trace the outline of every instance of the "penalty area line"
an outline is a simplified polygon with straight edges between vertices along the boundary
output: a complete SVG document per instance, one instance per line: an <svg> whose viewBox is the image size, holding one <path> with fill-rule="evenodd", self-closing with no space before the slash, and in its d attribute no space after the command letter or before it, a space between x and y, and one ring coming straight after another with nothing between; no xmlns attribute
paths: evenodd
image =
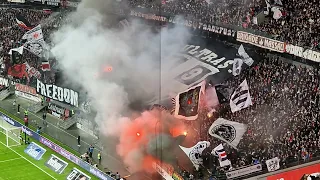
<svg viewBox="0 0 320 180"><path fill-rule="evenodd" d="M18 158L14 158L6 160L0 161L0 163L12 161L20 159L23 159L20 157Z"/></svg>
<svg viewBox="0 0 320 180"><path fill-rule="evenodd" d="M29 162L30 163L34 166L36 167L43 172L49 176L53 179L58 180L56 178L51 175L47 172L42 169L38 166L23 156L19 153L14 150L10 147L7 147L4 143L0 141L0 143L4 145L5 146L18 155L22 158Z"/></svg>

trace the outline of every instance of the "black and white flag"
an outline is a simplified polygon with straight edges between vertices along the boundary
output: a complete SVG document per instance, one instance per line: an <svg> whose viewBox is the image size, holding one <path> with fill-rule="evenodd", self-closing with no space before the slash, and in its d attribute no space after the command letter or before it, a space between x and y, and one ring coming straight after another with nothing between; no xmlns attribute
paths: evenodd
<svg viewBox="0 0 320 180"><path fill-rule="evenodd" d="M220 167L222 167L226 166L231 165L231 163L229 159L227 159L227 155L224 149L222 144L219 145L215 148L212 150L211 154L212 154L218 157L220 165Z"/></svg>
<svg viewBox="0 0 320 180"><path fill-rule="evenodd" d="M252 106L252 100L249 92L249 88L246 79L245 79L233 93L230 98L230 106L231 110L233 113L240 110L250 106L251 104Z"/></svg>
<svg viewBox="0 0 320 180"><path fill-rule="evenodd" d="M28 42L39 41L43 40L43 35L41 25L39 25L35 27L29 31L28 31L23 35L22 39L27 41Z"/></svg>
<svg viewBox="0 0 320 180"><path fill-rule="evenodd" d="M273 4L270 0L265 0L266 6L266 11L263 13L266 15L270 15L270 10L273 14L273 18L276 19L276 20L281 18L282 16L282 7L283 5L281 0L274 0Z"/></svg>
<svg viewBox="0 0 320 180"><path fill-rule="evenodd" d="M243 60L239 58L235 58L233 62L233 69L232 73L235 77L236 76L240 75L243 63Z"/></svg>
<svg viewBox="0 0 320 180"><path fill-rule="evenodd" d="M42 57L43 55L46 51L45 46L46 46L44 42L45 41L35 41L33 42L26 42L24 45L24 49L28 50L30 52L35 55L39 57Z"/></svg>
<svg viewBox="0 0 320 180"><path fill-rule="evenodd" d="M39 57L43 57L47 59L48 59L49 55L48 46L44 40L42 30L41 25L38 25L23 35L22 40L26 41L23 46L24 48L25 49L37 56Z"/></svg>
<svg viewBox="0 0 320 180"><path fill-rule="evenodd" d="M209 129L209 133L210 135L219 139L227 143L231 146L235 148L236 148L242 138L243 134L246 132L247 126L247 125L240 123L227 120L223 118L218 118L211 126Z"/></svg>
<svg viewBox="0 0 320 180"><path fill-rule="evenodd" d="M210 142L206 141L200 141L194 146L190 148L183 147L179 145L179 146L181 149L188 157L196 169L197 171L199 168L201 164L202 166L203 160L201 156L203 151L203 150L210 146Z"/></svg>
<svg viewBox="0 0 320 180"><path fill-rule="evenodd" d="M20 47L11 49L10 50L8 54L11 55L13 54L13 51L17 52L22 55L23 53L23 46Z"/></svg>
<svg viewBox="0 0 320 180"><path fill-rule="evenodd" d="M204 81L199 84L193 87L192 87L185 91L178 94L175 99L175 104L174 117L179 118L177 119L194 120L198 119L199 102L202 94L204 94L205 86L205 81Z"/></svg>
<svg viewBox="0 0 320 180"><path fill-rule="evenodd" d="M277 157L270 159L266 161L266 164L269 172L278 170L279 168L280 170L280 163L279 165L280 159Z"/></svg>
<svg viewBox="0 0 320 180"><path fill-rule="evenodd" d="M248 54L245 50L243 46L244 45L241 45L238 50L238 53L241 58L243 62L249 66L251 66L254 62L254 61Z"/></svg>

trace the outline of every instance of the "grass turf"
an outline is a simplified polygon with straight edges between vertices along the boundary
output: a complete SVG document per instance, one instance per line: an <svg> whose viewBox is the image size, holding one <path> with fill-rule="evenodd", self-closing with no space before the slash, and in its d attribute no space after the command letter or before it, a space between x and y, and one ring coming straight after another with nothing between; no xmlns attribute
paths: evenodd
<svg viewBox="0 0 320 180"><path fill-rule="evenodd" d="M9 148L5 146L6 142L6 136L0 132L0 180L25 180L30 179L35 180L33 179L40 180L50 180L54 179L61 180L65 180L68 175L74 167L75 167L90 176L92 180L98 180L98 178L92 176L92 175L73 163L58 154L54 152L50 149L35 142L36 143L43 148L46 149L46 152L39 161L34 159L24 152L24 150L28 145L20 145ZM52 153L64 161L68 162L68 165L62 174L58 174L46 166L45 167L45 163L49 158ZM13 143L12 141L8 143Z"/></svg>

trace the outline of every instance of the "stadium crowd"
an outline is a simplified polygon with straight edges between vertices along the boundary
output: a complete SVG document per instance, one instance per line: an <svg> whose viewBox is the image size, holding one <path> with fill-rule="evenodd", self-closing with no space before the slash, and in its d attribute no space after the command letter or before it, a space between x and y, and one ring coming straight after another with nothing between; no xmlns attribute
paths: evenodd
<svg viewBox="0 0 320 180"><path fill-rule="evenodd" d="M240 75L227 81L228 87L236 87L245 79L247 79L253 103L249 108L233 113L230 110L228 103L222 105L216 113L214 118L206 118L204 113L201 117L205 119L201 126L201 139L210 141L213 149L220 143L208 134L209 127L217 117L222 117L226 119L249 125L247 131L244 135L238 147L238 151L225 145L226 150L228 157L232 163L232 168L234 169L245 166L261 163L266 170L265 161L272 158L279 157L281 168L283 168L303 163L320 156L320 123L319 118L320 100L319 77L320 71L311 67L299 66L287 63L275 57L269 57L265 56L266 58L251 68L243 71ZM224 171L228 169L219 168L219 164L216 158L208 152L204 157L208 166L212 165L211 161L216 161L217 168Z"/></svg>
<svg viewBox="0 0 320 180"><path fill-rule="evenodd" d="M246 78L250 87L250 92L254 102L252 107L232 114L227 106L221 106L216 115L230 120L248 124L248 130L239 145L239 151L226 148L229 157L232 163L233 169L259 162L263 164L267 160L274 157L279 157L281 161L281 167L286 167L297 161L303 162L312 159L316 156L320 156L320 123L319 119L320 99L319 78L320 72L316 69L311 69L286 63L275 58L267 57L249 70L244 70L241 75L227 82L228 87L236 87L242 80ZM320 6L318 0L298 2L291 0L283 0L283 17L276 21L271 17L259 25L254 25L251 20L255 14L264 10L265 0L246 0L238 1L232 0L216 1L212 2L208 1L166 1L160 6L145 1L131 0L131 6L142 6L156 10L162 9L162 11L175 14L185 14L187 18L213 24L217 22L229 25L243 26L243 22L249 23L249 27L275 35L279 39L301 46L316 48L319 44L320 23L318 10ZM15 13L20 13L34 25L49 17L49 13L39 10L0 8L0 54L6 67L10 66L10 57L8 53L11 48L17 47L25 31L18 27L15 21ZM207 133L213 119L204 116L206 119L202 125L201 135L202 139L211 141L212 147L219 144ZM23 60L28 62L30 66L41 70L38 57L26 51L23 55ZM51 24L44 28L44 34L55 28L57 24ZM216 160L208 153L207 160ZM185 171L186 177L191 177Z"/></svg>
<svg viewBox="0 0 320 180"><path fill-rule="evenodd" d="M299 2L292 0L284 0L280 1L272 0L269 1L272 6L276 2L278 2L277 6L281 5L282 18L276 20L272 18L272 12L267 8L266 1L262 0L242 0L238 1L232 0L205 0L201 1L191 0L185 1L163 0L161 5L155 3L150 3L150 1L140 0L131 0L131 6L137 7L135 6L150 8L156 12L161 10L163 12L173 14L183 14L187 19L199 22L213 24L219 24L227 26L233 25L265 32L271 35L275 38L279 40L303 47L313 48L319 48L319 40L320 26L319 9L320 5L318 0L314 0ZM264 21L254 25L253 17L262 12L269 11L269 17Z"/></svg>

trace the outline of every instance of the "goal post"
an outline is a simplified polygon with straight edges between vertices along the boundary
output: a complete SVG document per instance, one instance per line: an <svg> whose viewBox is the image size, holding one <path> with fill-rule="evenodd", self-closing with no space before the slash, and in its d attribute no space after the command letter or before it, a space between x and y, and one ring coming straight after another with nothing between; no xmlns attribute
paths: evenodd
<svg viewBox="0 0 320 180"><path fill-rule="evenodd" d="M21 131L21 127L4 127L1 123L0 126L0 132L4 135L2 138L0 134L0 141L8 147L16 146L21 145L21 139L20 135Z"/></svg>

